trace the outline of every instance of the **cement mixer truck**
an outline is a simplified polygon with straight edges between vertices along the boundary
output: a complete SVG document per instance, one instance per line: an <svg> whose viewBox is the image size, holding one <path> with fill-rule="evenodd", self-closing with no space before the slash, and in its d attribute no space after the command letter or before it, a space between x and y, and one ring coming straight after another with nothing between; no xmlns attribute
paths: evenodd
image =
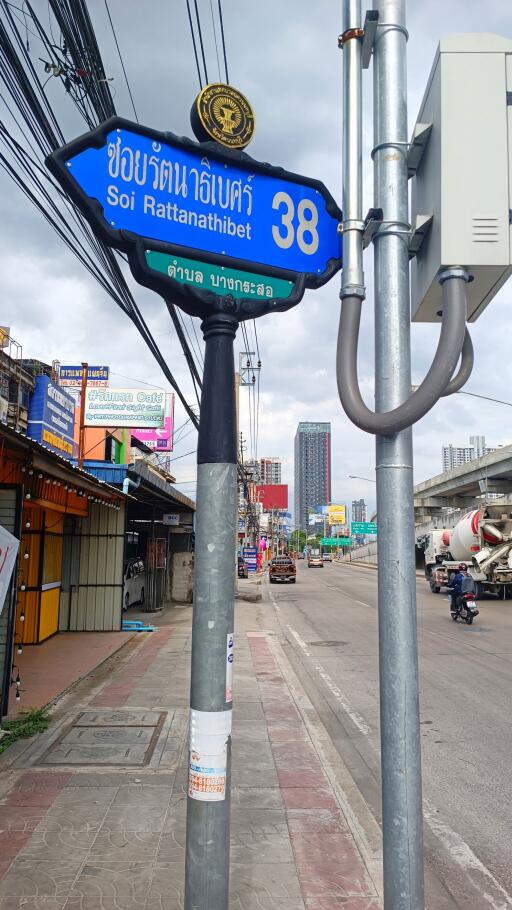
<svg viewBox="0 0 512 910"><path fill-rule="evenodd" d="M485 592L494 593L503 598L512 597L512 513L507 506L498 504L489 504L465 514L453 529L436 529L423 537L425 556L425 574L432 591L436 593L449 584L449 577L461 562L466 562L468 571L475 581L478 596Z"/></svg>

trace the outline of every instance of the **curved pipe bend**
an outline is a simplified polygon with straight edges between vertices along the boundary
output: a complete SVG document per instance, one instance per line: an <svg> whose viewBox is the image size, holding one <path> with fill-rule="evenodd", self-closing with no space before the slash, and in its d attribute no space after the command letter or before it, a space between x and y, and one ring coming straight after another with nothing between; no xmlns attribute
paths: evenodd
<svg viewBox="0 0 512 910"><path fill-rule="evenodd" d="M466 338L466 320L467 308L465 282L461 277L450 277L442 283L443 313L440 337L434 360L423 382L408 400L389 412L375 413L366 406L360 392L357 373L357 356L362 300L357 297L345 297L342 302L338 338L336 367L338 390L341 403L348 417L362 430L375 435L391 435L411 426L427 413L448 388ZM452 392L457 390L459 381L463 384L461 374L466 374L470 361L466 345L466 355L461 364L461 369L453 382Z"/></svg>
<svg viewBox="0 0 512 910"><path fill-rule="evenodd" d="M460 390L467 382L471 375L474 363L474 351L471 337L466 326L461 356L461 361L458 373L451 379L441 397L450 395Z"/></svg>

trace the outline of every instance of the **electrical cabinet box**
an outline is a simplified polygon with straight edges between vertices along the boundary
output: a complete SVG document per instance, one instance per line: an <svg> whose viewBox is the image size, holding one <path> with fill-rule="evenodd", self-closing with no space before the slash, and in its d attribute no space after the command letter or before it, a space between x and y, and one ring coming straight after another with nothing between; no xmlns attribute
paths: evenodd
<svg viewBox="0 0 512 910"><path fill-rule="evenodd" d="M512 41L493 34L477 33L451 36L441 39L418 117L418 124L433 124L429 139L412 181L411 210L413 227L417 216L433 216L432 225L411 265L411 303L413 320L423 322L439 321L438 311L442 308L442 292L436 276L443 267L466 265L474 279L468 286L468 320L475 321L512 273L511 244L512 124Z"/></svg>

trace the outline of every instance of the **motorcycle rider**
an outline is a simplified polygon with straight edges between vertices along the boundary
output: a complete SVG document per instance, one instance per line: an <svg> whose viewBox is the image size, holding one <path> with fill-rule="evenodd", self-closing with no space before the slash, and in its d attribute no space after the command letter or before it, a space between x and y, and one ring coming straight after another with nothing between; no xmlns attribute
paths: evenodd
<svg viewBox="0 0 512 910"><path fill-rule="evenodd" d="M463 563L459 564L457 573L451 578L449 587L451 598L450 612L453 617L456 614L458 609L458 599L463 592L463 583L467 577L467 564Z"/></svg>

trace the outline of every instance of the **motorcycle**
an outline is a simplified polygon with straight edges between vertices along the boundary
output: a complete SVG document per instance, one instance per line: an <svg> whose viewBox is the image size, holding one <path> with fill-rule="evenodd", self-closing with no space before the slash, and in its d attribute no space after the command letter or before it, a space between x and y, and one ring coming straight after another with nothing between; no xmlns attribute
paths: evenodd
<svg viewBox="0 0 512 910"><path fill-rule="evenodd" d="M457 621L459 617L469 625L472 624L474 619L479 613L473 593L463 593L457 600L457 606L456 611L451 613L453 621Z"/></svg>

